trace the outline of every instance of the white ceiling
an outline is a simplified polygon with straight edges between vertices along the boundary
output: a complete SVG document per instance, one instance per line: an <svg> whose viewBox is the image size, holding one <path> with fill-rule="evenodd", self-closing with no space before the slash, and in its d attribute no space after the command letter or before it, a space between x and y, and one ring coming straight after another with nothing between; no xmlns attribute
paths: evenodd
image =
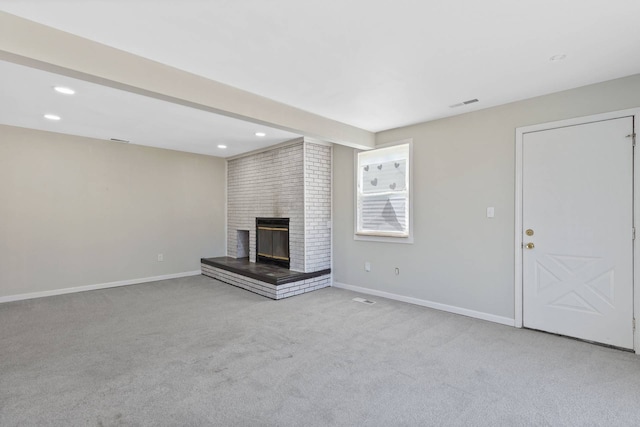
<svg viewBox="0 0 640 427"><path fill-rule="evenodd" d="M129 141L134 144L223 157L228 157L269 146L296 138L300 135L247 122L160 100L7 62L0 60L0 123L9 125L108 140L112 138ZM75 89L76 94L70 96L60 94L53 90L53 86L63 86ZM44 114L54 114L61 117L61 121L51 121L44 118ZM259 131L266 133L265 137L258 137L254 134ZM226 149L217 148L218 144L227 145Z"/></svg>
<svg viewBox="0 0 640 427"><path fill-rule="evenodd" d="M373 132L470 111L628 75L640 72L640 26L640 1L636 0L424 0L212 0L208 1L140 0L125 1L95 0L0 0L1 10L114 47ZM448 106L477 97L478 103L454 109ZM566 53L566 60L551 62L550 56Z"/></svg>

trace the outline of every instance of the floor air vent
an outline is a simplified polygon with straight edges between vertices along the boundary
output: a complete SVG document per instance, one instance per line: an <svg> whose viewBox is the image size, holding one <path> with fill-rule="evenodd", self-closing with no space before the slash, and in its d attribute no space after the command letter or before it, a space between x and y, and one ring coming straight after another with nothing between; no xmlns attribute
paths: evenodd
<svg viewBox="0 0 640 427"><path fill-rule="evenodd" d="M353 298L353 302L354 301L370 305L375 304L375 302L373 301L368 300L363 298L357 297L358 298Z"/></svg>

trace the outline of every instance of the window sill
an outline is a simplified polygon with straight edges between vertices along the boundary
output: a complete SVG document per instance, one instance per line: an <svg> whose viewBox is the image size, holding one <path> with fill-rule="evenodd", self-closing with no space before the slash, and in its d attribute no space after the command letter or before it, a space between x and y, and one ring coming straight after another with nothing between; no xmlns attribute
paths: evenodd
<svg viewBox="0 0 640 427"><path fill-rule="evenodd" d="M359 241L381 242L388 243L410 244L414 244L413 236L404 237L384 235L368 234L354 234L354 240Z"/></svg>

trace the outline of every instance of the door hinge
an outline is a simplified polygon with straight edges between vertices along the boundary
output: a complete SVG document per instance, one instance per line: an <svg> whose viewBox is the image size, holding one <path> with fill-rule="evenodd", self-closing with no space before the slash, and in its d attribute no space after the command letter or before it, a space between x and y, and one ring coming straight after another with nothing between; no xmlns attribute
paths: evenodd
<svg viewBox="0 0 640 427"><path fill-rule="evenodd" d="M635 333L636 327L636 320L634 317L632 321L633 330Z"/></svg>
<svg viewBox="0 0 640 427"><path fill-rule="evenodd" d="M632 228L632 240L635 240L636 238L636 230L635 228L636 227Z"/></svg>
<svg viewBox="0 0 640 427"><path fill-rule="evenodd" d="M636 133L633 133L626 136L628 138L632 138L632 146L635 147L636 145Z"/></svg>

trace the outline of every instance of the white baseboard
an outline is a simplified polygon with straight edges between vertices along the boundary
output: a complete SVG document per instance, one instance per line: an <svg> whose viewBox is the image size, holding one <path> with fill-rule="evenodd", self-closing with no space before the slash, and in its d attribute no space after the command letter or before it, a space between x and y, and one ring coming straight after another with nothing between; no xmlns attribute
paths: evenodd
<svg viewBox="0 0 640 427"><path fill-rule="evenodd" d="M361 293L371 295L413 304L465 316L484 320L510 326L515 326L515 320L510 318L495 315L491 314L458 307L415 298L372 289L345 284L334 281L332 286Z"/></svg>
<svg viewBox="0 0 640 427"><path fill-rule="evenodd" d="M80 292L102 289L116 287L132 285L143 283L177 278L200 275L202 271L199 270L195 271L185 272L158 276L134 279L90 285L66 288L52 290L5 296L4 297L0 296L0 303L30 299Z"/></svg>

